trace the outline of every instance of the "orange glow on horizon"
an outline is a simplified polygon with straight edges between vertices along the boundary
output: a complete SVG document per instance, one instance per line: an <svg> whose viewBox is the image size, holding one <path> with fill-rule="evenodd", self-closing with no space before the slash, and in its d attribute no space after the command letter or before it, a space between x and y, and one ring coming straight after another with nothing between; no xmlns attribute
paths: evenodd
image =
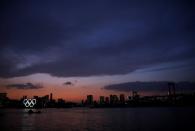
<svg viewBox="0 0 195 131"><path fill-rule="evenodd" d="M49 95L51 92L53 95L53 99L57 99L61 98L67 101L80 102L82 101L80 100L85 100L87 95L91 94L92 95L94 96L94 100L99 100L99 96L108 96L111 94L117 94L115 95L123 94L126 96L132 95L131 92L125 92L108 90L102 89L98 87L53 87L49 86L51 87L47 87L39 89L25 89L27 90L21 89L12 89L0 88L2 89L1 92L5 92L8 93L8 97L11 99L20 99L24 96L28 96L26 97L31 98L34 96L42 96ZM141 96L148 95L154 95L154 92L139 92L139 93Z"/></svg>

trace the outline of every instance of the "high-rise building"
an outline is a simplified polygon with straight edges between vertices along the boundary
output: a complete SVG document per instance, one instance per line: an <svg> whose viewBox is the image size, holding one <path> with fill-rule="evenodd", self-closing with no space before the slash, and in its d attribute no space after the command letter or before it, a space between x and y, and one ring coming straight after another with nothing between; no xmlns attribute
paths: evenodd
<svg viewBox="0 0 195 131"><path fill-rule="evenodd" d="M52 99L53 96L51 92L50 95L50 102L52 102L53 97Z"/></svg>
<svg viewBox="0 0 195 131"><path fill-rule="evenodd" d="M104 96L100 96L100 101L99 99L100 103L100 104L104 104L105 103Z"/></svg>
<svg viewBox="0 0 195 131"><path fill-rule="evenodd" d="M44 101L47 101L48 103L49 99L49 95L46 95L42 98L46 100Z"/></svg>
<svg viewBox="0 0 195 131"><path fill-rule="evenodd" d="M118 100L118 96L116 95L110 95L110 104L117 104L119 99Z"/></svg>
<svg viewBox="0 0 195 131"><path fill-rule="evenodd" d="M113 95L114 100L114 104L117 104L119 100L117 95Z"/></svg>
<svg viewBox="0 0 195 131"><path fill-rule="evenodd" d="M105 103L108 104L109 104L109 97L106 97L105 99Z"/></svg>
<svg viewBox="0 0 195 131"><path fill-rule="evenodd" d="M124 94L120 94L120 103L123 104L125 103L125 95Z"/></svg>
<svg viewBox="0 0 195 131"><path fill-rule="evenodd" d="M93 95L87 95L87 104L91 105L92 103L93 105Z"/></svg>

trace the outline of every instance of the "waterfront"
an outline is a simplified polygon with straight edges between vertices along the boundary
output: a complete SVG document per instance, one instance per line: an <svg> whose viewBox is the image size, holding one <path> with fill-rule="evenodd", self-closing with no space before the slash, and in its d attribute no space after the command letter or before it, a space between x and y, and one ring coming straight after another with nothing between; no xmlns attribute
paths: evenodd
<svg viewBox="0 0 195 131"><path fill-rule="evenodd" d="M73 108L63 109L65 108L58 109L52 108L42 109L42 114L31 114L25 113L25 109L0 109L0 128L2 131L7 130L14 130L18 131L20 130L25 131L38 130L42 131L49 130L65 130L69 131L90 130L116 130L123 131L121 130L136 131L143 131L141 130L148 131L167 131L172 130L170 131L179 130L190 130L188 129L194 130L195 128L193 124L195 120L195 113L194 107L162 107L144 107L140 108L103 108L99 109L93 108L95 109L85 108Z"/></svg>

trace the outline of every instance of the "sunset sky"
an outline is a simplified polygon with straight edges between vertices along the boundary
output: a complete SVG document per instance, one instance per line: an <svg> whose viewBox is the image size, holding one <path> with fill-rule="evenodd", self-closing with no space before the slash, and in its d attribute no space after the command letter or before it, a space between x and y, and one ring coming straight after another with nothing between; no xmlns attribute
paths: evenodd
<svg viewBox="0 0 195 131"><path fill-rule="evenodd" d="M92 94L96 98L101 95L118 94L123 93L130 96L130 91L106 89L105 86L120 83L140 81L195 81L195 42L194 38L195 25L194 27L195 10L193 2L189 1L154 1L129 1L124 0L112 1L107 0L89 1L77 0L70 1L57 1L51 0L43 1L37 0L29 1L25 0L9 1L0 2L0 92L7 92L9 98L20 98L24 95L31 97L35 95L41 96L53 93L54 98L62 98L73 101L79 101L86 98L86 94ZM158 87L156 91L144 91L140 92L142 95L158 93Z"/></svg>

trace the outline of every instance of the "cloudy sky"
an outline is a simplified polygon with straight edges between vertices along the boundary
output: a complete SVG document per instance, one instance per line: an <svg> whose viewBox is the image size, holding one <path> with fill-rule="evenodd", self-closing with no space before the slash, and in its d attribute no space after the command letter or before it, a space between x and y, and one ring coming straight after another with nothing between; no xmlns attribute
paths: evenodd
<svg viewBox="0 0 195 131"><path fill-rule="evenodd" d="M74 100L79 99L87 94L102 95L113 93L111 90L102 89L105 85L135 81L194 81L195 75L195 48L194 33L195 29L194 22L195 15L194 2L186 0L180 1L154 1L135 1L125 0L111 1L107 0L89 1L55 1L51 0L43 1L38 0L28 1L27 0L9 1L1 1L0 8L0 92L8 92L8 96L16 98L26 94L41 95L47 94L51 92L55 93L54 96Z"/></svg>

